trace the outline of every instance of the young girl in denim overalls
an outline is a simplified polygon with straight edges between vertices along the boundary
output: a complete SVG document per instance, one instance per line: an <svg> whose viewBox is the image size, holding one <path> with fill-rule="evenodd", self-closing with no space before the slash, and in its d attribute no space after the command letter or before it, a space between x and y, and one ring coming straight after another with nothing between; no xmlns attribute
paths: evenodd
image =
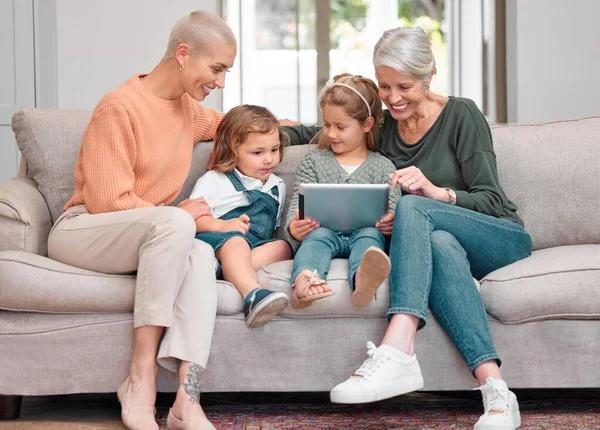
<svg viewBox="0 0 600 430"><path fill-rule="evenodd" d="M288 300L286 293L270 291L259 286L256 272L260 267L279 261L291 259L291 248L286 241L273 239L275 229L279 224L286 193L284 181L272 173L283 157L283 136L277 119L266 108L249 105L241 105L228 112L219 126L209 164L209 171L199 179L193 190L190 198L203 197L211 208L214 217L199 217L196 222L198 233L195 237L211 245L219 262L222 277L236 287L244 299L244 311L248 328L262 327L287 306Z"/></svg>

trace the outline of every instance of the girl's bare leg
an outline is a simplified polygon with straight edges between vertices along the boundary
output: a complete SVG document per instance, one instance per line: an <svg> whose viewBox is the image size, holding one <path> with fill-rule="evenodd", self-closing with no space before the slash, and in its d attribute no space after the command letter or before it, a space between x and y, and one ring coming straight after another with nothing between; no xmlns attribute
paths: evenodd
<svg viewBox="0 0 600 430"><path fill-rule="evenodd" d="M241 237L233 237L226 242L214 253L221 262L224 279L233 284L244 298L253 290L260 287L255 270L252 264L251 251L247 241Z"/></svg>
<svg viewBox="0 0 600 430"><path fill-rule="evenodd" d="M256 248L251 251L251 262L252 266L255 270L259 270L262 267L275 262L288 260L292 260L292 252L288 243L283 240L278 240L276 241L267 243Z"/></svg>

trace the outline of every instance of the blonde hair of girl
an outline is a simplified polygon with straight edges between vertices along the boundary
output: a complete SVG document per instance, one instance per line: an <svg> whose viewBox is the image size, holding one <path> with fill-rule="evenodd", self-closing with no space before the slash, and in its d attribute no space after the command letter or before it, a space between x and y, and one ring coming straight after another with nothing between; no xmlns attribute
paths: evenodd
<svg viewBox="0 0 600 430"><path fill-rule="evenodd" d="M333 78L333 82L327 84L320 94L319 99L321 110L326 105L343 107L347 115L362 124L366 122L369 116L373 117L374 125L366 135L366 146L368 150L377 151L379 139L379 125L383 116L382 102L378 95L377 86L372 80L359 75L355 75L344 73ZM325 135L320 131L315 138L316 142L319 149L331 149L331 144ZM335 84L345 84L343 85L333 85ZM356 92L351 89L352 87Z"/></svg>

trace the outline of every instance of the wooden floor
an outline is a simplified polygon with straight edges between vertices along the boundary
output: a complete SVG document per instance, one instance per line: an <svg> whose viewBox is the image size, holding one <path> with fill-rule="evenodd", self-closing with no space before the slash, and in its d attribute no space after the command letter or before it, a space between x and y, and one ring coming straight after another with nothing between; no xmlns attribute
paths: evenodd
<svg viewBox="0 0 600 430"><path fill-rule="evenodd" d="M103 395L54 396L44 397L32 397L24 399L21 416L18 420L0 421L0 430L40 430L44 429L55 430L125 429L120 418L120 406L115 395Z"/></svg>

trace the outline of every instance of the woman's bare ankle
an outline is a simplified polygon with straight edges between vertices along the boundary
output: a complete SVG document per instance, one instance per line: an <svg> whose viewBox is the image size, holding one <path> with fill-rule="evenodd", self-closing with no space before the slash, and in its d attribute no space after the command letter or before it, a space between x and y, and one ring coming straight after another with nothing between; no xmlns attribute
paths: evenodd
<svg viewBox="0 0 600 430"><path fill-rule="evenodd" d="M158 369L157 365L155 360L149 361L135 360L131 363L129 375L132 382L145 382L150 380L155 381L157 375Z"/></svg>
<svg viewBox="0 0 600 430"><path fill-rule="evenodd" d="M176 394L176 398L172 408L175 417L185 422L194 416L201 416L206 417L206 416L199 402L199 397L194 394L190 395L183 384L181 384Z"/></svg>

